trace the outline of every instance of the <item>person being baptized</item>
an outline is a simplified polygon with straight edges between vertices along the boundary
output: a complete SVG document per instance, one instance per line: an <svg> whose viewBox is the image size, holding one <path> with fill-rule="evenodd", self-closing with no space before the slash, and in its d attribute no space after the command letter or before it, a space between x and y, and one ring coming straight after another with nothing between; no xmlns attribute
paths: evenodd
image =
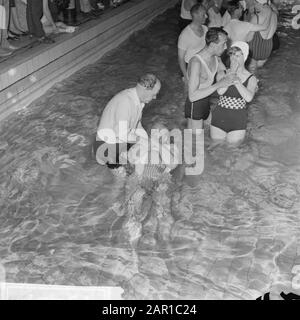
<svg viewBox="0 0 300 320"><path fill-rule="evenodd" d="M128 151L128 160L134 167L134 173L140 180L147 179L154 181L160 180L164 177L170 176L170 172L178 166L179 162L179 151L176 145L171 142L169 130L161 123L157 123L152 127L151 132L150 139L139 139L141 140Z"/></svg>
<svg viewBox="0 0 300 320"><path fill-rule="evenodd" d="M154 222L149 224L154 228L148 228L151 234L155 233L158 228L164 239L169 232L174 219L170 214L168 208L163 209L170 200L167 194L168 188L171 181L171 171L176 168L179 163L179 151L176 145L170 141L170 134L166 127L161 123L157 123L152 127L150 139L142 139L129 150L128 155L128 160L134 168L134 172L128 179L126 191L127 214L124 229L128 236L131 243L136 243L142 234L143 225L149 225L148 220Z"/></svg>

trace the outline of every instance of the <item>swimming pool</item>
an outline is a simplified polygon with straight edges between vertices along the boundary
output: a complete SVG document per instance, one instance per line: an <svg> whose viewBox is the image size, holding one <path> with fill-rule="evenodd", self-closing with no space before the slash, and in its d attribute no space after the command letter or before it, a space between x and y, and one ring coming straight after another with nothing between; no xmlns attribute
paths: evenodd
<svg viewBox="0 0 300 320"><path fill-rule="evenodd" d="M185 96L177 62L176 44L179 31L177 27L178 6L157 18L149 27L133 35L129 40L93 65L88 66L54 87L27 108L2 121L0 131L0 262L5 266L7 281L52 284L98 286L122 286L125 291L124 299L254 299L275 287L295 292L291 287L293 266L300 265L300 139L300 96L298 91L300 78L300 32L289 27L290 16L286 13L281 20L281 47L259 73L260 90L249 108L248 136L245 143L235 150L220 146L206 152L204 173L192 183L187 180L179 181L167 190L154 191L139 210L149 211L146 231L135 247L131 246L122 233L123 218L115 208L124 202L131 182L114 176L106 169L96 164L90 157L90 143L95 133L99 116L106 102L118 91L134 85L140 74L153 71L162 81L162 89L158 99L145 108L143 123L151 124L159 119L172 127L185 128L184 107ZM156 232L153 218L162 209L167 217L171 217L166 231ZM206 146L210 142L206 131Z"/></svg>

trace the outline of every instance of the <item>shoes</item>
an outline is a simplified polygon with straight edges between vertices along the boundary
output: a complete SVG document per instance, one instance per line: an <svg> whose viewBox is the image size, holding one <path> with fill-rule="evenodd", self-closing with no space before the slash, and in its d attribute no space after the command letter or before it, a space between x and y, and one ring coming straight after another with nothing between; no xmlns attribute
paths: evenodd
<svg viewBox="0 0 300 320"><path fill-rule="evenodd" d="M14 50L12 51L17 50L20 48L15 46L14 46L10 44L9 45L7 48L9 50Z"/></svg>
<svg viewBox="0 0 300 320"><path fill-rule="evenodd" d="M0 57L6 57L11 55L13 53L7 49L3 48L0 48Z"/></svg>
<svg viewBox="0 0 300 320"><path fill-rule="evenodd" d="M41 43L48 44L52 44L56 42L51 38L47 36L42 36L44 37L38 38L39 43L40 42Z"/></svg>
<svg viewBox="0 0 300 320"><path fill-rule="evenodd" d="M8 40L14 41L19 40L20 40L20 37L18 36L8 36L7 39Z"/></svg>
<svg viewBox="0 0 300 320"><path fill-rule="evenodd" d="M103 14L102 10L98 9L94 9L90 11L90 13L93 17L97 17Z"/></svg>
<svg viewBox="0 0 300 320"><path fill-rule="evenodd" d="M30 34L29 33L28 31L22 31L20 35L22 36L26 36Z"/></svg>
<svg viewBox="0 0 300 320"><path fill-rule="evenodd" d="M110 0L110 6L115 7L116 7L122 4L123 0Z"/></svg>
<svg viewBox="0 0 300 320"><path fill-rule="evenodd" d="M105 8L105 6L101 3L97 3L97 5L100 10L104 10Z"/></svg>

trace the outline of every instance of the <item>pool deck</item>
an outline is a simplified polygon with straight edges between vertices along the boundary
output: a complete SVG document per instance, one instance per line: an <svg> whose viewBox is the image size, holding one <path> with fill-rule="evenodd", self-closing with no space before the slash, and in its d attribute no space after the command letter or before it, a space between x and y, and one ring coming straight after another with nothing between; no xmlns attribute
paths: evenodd
<svg viewBox="0 0 300 320"><path fill-rule="evenodd" d="M32 102L43 94L56 83L68 77L83 67L96 61L111 50L115 48L130 36L134 32L143 28L152 21L155 17L176 4L179 0L130 0L129 2L113 10L104 13L100 19L89 21L83 25L73 34L61 34L53 45L47 45L43 44L29 49L1 63L0 78L0 120L6 117L13 112L21 109L27 106Z"/></svg>

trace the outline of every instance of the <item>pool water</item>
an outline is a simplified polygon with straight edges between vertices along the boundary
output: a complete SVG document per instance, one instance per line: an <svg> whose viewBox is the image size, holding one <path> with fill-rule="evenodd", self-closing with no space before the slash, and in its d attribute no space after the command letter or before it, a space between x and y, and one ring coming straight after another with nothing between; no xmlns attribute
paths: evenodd
<svg viewBox="0 0 300 320"><path fill-rule="evenodd" d="M237 148L229 148L223 145L211 148L207 128L205 134L205 168L202 175L185 179L167 180L145 189L137 187L135 179L113 175L108 169L98 165L91 157L90 146L96 131L99 116L107 101L120 90L133 86L140 75L146 72L154 72L162 81L162 89L157 100L149 104L144 110L143 123L146 127L160 120L170 128L185 128L184 109L185 94L177 62L178 6L155 19L151 25L131 36L129 40L97 62L83 69L64 81L57 84L27 108L15 113L1 123L0 128L0 261L6 269L7 281L63 285L110 286L123 286L125 299L254 299L271 290L299 293L299 288L292 287L293 267L300 264L300 59L300 32L290 28L290 6L286 5L280 23L281 47L259 73L259 91L249 107L249 119L246 142ZM139 216L139 225L128 230L128 217L132 214ZM130 232L134 228L137 234L133 241Z"/></svg>

